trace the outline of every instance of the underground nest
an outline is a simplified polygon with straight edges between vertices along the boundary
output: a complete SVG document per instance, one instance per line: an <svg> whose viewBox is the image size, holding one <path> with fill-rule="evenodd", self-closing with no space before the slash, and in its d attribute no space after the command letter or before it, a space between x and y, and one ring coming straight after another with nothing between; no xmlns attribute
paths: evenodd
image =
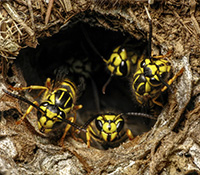
<svg viewBox="0 0 200 175"><path fill-rule="evenodd" d="M1 47L0 51L1 55L1 122L0 133L1 139L0 143L1 149L1 153L0 157L2 174L10 173L17 174L68 174L186 174L200 174L200 146L199 148L200 140L198 132L200 128L200 113L199 96L200 92L199 77L200 72L199 49L199 22L200 18L199 13L199 4L194 0L186 2L166 1L156 1L149 7L153 25L153 52L157 47L163 54L169 50L173 50L172 59L172 69L174 74L183 67L185 68L184 74L173 84L174 93L169 93L168 100L151 130L138 136L132 141L127 141L117 148L105 150L99 150L92 147L88 149L85 144L75 140L70 137L66 138L65 147L64 149L51 144L36 131L33 124L36 119L34 114L30 115L26 121L20 125L15 125L15 117L26 110L28 107L19 101L5 95L2 90L10 85L15 86L24 86L29 85L35 82L42 83L49 74L44 74L40 81L36 75L40 72L51 58L46 58L42 60L35 60L36 73L31 78L31 74L23 75L24 67L19 68L16 64L24 64L27 66L30 54L22 60L16 56L28 46L34 48L38 46L40 39L51 36L63 30L74 30L74 26L78 23L82 23L95 28L100 27L113 32L118 32L126 36L130 36L136 40L142 40L147 43L147 36L149 31L148 24L148 19L145 11L144 6L148 6L147 2L130 1L86 1L82 0L68 1L62 0L56 1L50 0L49 2L40 0L35 1L27 0L28 1L17 0L10 2L5 1L1 2L1 14L0 18L1 24ZM76 38L69 35L69 40L73 40L76 45ZM103 45L103 41L98 42ZM120 43L124 40L119 39Z"/></svg>

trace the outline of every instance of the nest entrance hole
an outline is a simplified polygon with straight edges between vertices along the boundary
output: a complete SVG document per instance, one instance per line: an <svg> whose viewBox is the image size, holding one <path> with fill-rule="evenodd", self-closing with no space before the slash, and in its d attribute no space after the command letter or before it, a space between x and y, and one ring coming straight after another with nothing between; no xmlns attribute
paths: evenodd
<svg viewBox="0 0 200 175"><path fill-rule="evenodd" d="M109 71L106 69L106 65L96 52L92 49L83 33L83 27L87 32L89 38L102 56L106 59L108 59L114 48L124 43L124 42L130 36L130 44L132 44L134 48L139 42L142 46L138 47L143 52L145 46L147 46L147 42L136 40L126 33L116 32L98 27L92 27L85 23L79 22L64 29L51 37L45 39L41 39L37 48L36 49L30 48L23 49L21 50L16 62L16 66L20 69L27 84L27 86L32 85L43 85L49 76L52 80L56 80L58 71L63 73L76 83L80 92L77 104L82 104L83 108L78 111L77 123L83 124L93 115L97 113L102 114L106 112L124 113L129 112L144 112L132 95L129 79L114 77L106 89L106 95L102 94L102 88L110 75ZM151 129L155 121L148 119L134 116L127 120L128 127L132 130L134 135L138 135ZM80 82L80 77L83 77L85 87ZM74 62L82 62L75 67ZM86 71L87 75L82 72Z"/></svg>

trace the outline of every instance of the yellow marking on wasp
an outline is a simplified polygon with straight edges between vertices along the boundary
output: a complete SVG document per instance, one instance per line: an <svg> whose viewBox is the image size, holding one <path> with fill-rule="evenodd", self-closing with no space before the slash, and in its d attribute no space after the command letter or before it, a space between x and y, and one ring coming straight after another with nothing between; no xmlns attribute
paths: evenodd
<svg viewBox="0 0 200 175"><path fill-rule="evenodd" d="M71 80L66 79L61 83L61 87L64 86L65 86L69 87L70 90L73 95L73 98L76 94L76 90L77 91L75 84L70 81ZM67 90L65 88L61 88L59 89L64 89L65 92Z"/></svg>
<svg viewBox="0 0 200 175"><path fill-rule="evenodd" d="M107 132L106 133L110 134L111 133L115 132L117 129L117 127L115 123L111 123L105 122L103 125L103 130ZM109 128L110 128L110 129L109 130Z"/></svg>
<svg viewBox="0 0 200 175"><path fill-rule="evenodd" d="M66 101L64 105L65 106L67 106L68 102L72 99L72 96L71 95L73 94L69 93L70 96Z"/></svg>
<svg viewBox="0 0 200 175"><path fill-rule="evenodd" d="M66 92L62 92L58 100L61 101L63 97Z"/></svg>

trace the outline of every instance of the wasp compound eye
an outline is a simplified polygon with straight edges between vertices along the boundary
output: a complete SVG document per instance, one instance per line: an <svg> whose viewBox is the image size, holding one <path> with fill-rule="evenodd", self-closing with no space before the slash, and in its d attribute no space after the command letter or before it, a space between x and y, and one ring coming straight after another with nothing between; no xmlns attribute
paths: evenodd
<svg viewBox="0 0 200 175"><path fill-rule="evenodd" d="M124 120L120 121L117 123L117 132L119 132L123 129L124 125Z"/></svg>
<svg viewBox="0 0 200 175"><path fill-rule="evenodd" d="M127 62L123 60L123 62L122 60L119 68L119 69L123 76L126 76L128 73L128 68L126 63Z"/></svg>
<svg viewBox="0 0 200 175"><path fill-rule="evenodd" d="M103 124L101 120L96 119L95 122L95 124L98 130L101 131L103 127Z"/></svg>

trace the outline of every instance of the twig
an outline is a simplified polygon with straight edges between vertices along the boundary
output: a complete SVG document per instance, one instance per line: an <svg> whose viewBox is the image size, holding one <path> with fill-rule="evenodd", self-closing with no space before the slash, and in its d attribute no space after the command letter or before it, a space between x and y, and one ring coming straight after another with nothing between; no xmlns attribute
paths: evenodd
<svg viewBox="0 0 200 175"><path fill-rule="evenodd" d="M25 1L21 0L15 0L16 2L22 5L27 6L27 3Z"/></svg>
<svg viewBox="0 0 200 175"><path fill-rule="evenodd" d="M195 35L194 34L191 29L186 26L183 20L178 14L177 12L173 10L174 15L178 18L180 22L186 29L191 35Z"/></svg>
<svg viewBox="0 0 200 175"><path fill-rule="evenodd" d="M27 0L28 7L31 19L32 27L34 31L35 29L34 17L33 12L31 0Z"/></svg>
<svg viewBox="0 0 200 175"><path fill-rule="evenodd" d="M54 0L49 0L49 2L46 14L45 21L45 25L47 25L50 17L51 11L53 6Z"/></svg>
<svg viewBox="0 0 200 175"><path fill-rule="evenodd" d="M60 0L60 2L63 6L65 8L66 12L68 12L72 10L72 7L71 0Z"/></svg>
<svg viewBox="0 0 200 175"><path fill-rule="evenodd" d="M198 36L200 36L200 28L198 23L194 15L196 7L196 1L194 0L190 0L190 5L191 9L190 7L191 20L193 24Z"/></svg>
<svg viewBox="0 0 200 175"><path fill-rule="evenodd" d="M34 35L34 31L28 26L24 22L20 17L12 6L8 3L3 3L2 5L4 8L12 18L12 19L21 25L30 36L33 36Z"/></svg>

